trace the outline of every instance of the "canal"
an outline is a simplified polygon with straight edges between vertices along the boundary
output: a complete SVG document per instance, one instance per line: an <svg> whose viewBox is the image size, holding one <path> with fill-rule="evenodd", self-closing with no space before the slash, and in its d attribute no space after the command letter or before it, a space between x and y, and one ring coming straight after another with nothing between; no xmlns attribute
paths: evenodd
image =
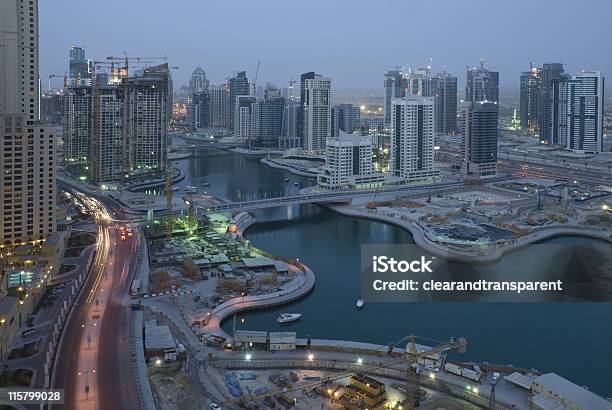
<svg viewBox="0 0 612 410"><path fill-rule="evenodd" d="M612 304L587 302L565 303L546 302L542 303L368 303L362 311L355 311L355 299L360 296L360 248L362 244L413 243L411 235L403 229L383 223L346 217L315 205L301 205L253 212L260 222L247 231L246 238L256 246L277 255L298 258L313 270L318 280L312 295L290 305L262 311L245 312L237 323L239 328L254 330L296 331L300 337L354 340L385 344L411 333L433 339L446 341L450 336L465 336L469 342L467 354L452 356L458 359L484 361L537 369L544 372L555 372L602 395L612 396L612 386L609 375L612 370ZM295 176L283 170L273 169L260 163L258 158L210 149L201 152L197 157L173 163L188 176L179 185L192 185L203 191L236 201L297 193L300 188L314 183L313 179ZM496 265L486 266L492 270L533 263L534 259L527 249L505 257ZM595 246L599 242L581 238L565 237L546 241L556 247ZM275 318L282 312L303 313L302 320L286 326L277 325ZM231 321L226 321L223 327L231 333Z"/></svg>

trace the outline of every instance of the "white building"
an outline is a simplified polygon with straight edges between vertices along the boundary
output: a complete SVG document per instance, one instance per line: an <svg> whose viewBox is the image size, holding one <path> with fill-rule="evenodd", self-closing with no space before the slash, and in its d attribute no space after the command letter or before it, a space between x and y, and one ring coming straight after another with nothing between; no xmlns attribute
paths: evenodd
<svg viewBox="0 0 612 410"><path fill-rule="evenodd" d="M432 97L424 97L408 94L404 98L392 100L392 112L390 152L390 172L392 176L408 180L419 180L437 176L439 172L434 169L434 101Z"/></svg>
<svg viewBox="0 0 612 410"><path fill-rule="evenodd" d="M4 0L0 4L0 127L3 133L3 142L0 146L0 167L3 173L0 183L0 221L2 228L0 245L7 245L45 239L55 231L55 203L56 187L55 176L54 127L37 123L39 116L38 28L38 1Z"/></svg>
<svg viewBox="0 0 612 410"><path fill-rule="evenodd" d="M559 140L567 149L579 152L588 152L597 153L603 151L603 112L604 90L604 78L600 72L583 72L563 81L560 87L559 94Z"/></svg>
<svg viewBox="0 0 612 410"><path fill-rule="evenodd" d="M246 95L236 96L236 99L234 113L235 117L234 122L234 134L235 138L246 141L252 141L255 137L255 122L256 114L254 111L256 100L255 96Z"/></svg>
<svg viewBox="0 0 612 410"><path fill-rule="evenodd" d="M331 79L316 74L311 78L304 79L304 101L302 102L303 130L303 148L310 152L320 152L324 150L327 138L331 137Z"/></svg>
<svg viewBox="0 0 612 410"><path fill-rule="evenodd" d="M321 172L318 177L318 183L320 187L328 189L342 189L353 188L365 184L384 180L384 175L381 173L373 173L372 142L371 138L362 136L358 134L350 134L340 131L339 137L328 138L326 144L326 164L321 168Z"/></svg>

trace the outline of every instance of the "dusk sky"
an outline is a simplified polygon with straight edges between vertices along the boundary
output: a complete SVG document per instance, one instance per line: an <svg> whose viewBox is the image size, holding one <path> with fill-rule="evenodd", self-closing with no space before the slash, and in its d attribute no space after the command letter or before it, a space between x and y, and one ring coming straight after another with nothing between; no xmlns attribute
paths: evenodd
<svg viewBox="0 0 612 410"><path fill-rule="evenodd" d="M491 69L499 70L501 87L518 89L519 73L528 68L530 61L536 63L562 61L570 73L585 69L612 73L612 38L609 30L612 2L608 0L567 1L563 0L514 0L510 1L470 0L403 1L399 0L313 0L302 2L287 0L249 0L217 1L187 0L160 1L130 0L107 0L96 2L73 0L48 0L40 2L40 76L45 84L49 74L63 74L68 68L68 47L73 44L85 47L89 59L101 60L110 55L121 56L125 50L132 56L157 57L167 53L171 65L180 67L172 73L176 89L185 84L194 68L200 64L213 84L221 83L235 70L245 70L251 80L260 59L259 85L269 81L283 87L289 78L298 79L300 73L313 70L332 77L334 90L382 93L383 73L397 65L423 66L432 58L434 72L445 69L459 77L460 86L465 82L465 65L476 65L482 57Z"/></svg>

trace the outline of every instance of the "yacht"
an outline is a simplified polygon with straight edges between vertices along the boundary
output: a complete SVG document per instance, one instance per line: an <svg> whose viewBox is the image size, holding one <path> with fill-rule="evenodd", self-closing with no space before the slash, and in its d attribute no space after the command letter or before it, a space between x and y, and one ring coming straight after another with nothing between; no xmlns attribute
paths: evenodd
<svg viewBox="0 0 612 410"><path fill-rule="evenodd" d="M357 310L361 310L364 306L365 302L364 299L360 298L358 298L356 302L356 308Z"/></svg>
<svg viewBox="0 0 612 410"><path fill-rule="evenodd" d="M204 181L202 185L204 187L209 187L210 185L210 183L206 181Z"/></svg>
<svg viewBox="0 0 612 410"><path fill-rule="evenodd" d="M290 181L289 178L285 178L284 180L285 182L289 182Z"/></svg>
<svg viewBox="0 0 612 410"><path fill-rule="evenodd" d="M299 186L299 182L294 182L294 184L295 186Z"/></svg>
<svg viewBox="0 0 612 410"><path fill-rule="evenodd" d="M302 314L286 313L282 313L276 320L277 323L287 323L295 321L301 318Z"/></svg>

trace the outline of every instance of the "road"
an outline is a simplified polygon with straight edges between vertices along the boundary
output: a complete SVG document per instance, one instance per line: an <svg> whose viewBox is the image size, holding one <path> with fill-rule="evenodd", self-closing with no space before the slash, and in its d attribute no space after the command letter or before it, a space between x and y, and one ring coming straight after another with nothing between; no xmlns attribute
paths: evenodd
<svg viewBox="0 0 612 410"><path fill-rule="evenodd" d="M134 228L134 238L120 239L120 234L112 217L112 211L96 198L78 193L82 202L94 213L98 227L98 240L96 246L96 256L91 271L84 284L84 288L78 299L65 327L55 362L52 386L65 389L65 409L131 409L138 408L139 404L131 367L131 352L129 340L131 311L129 292L133 274L136 268L138 251L140 244L140 232Z"/></svg>

